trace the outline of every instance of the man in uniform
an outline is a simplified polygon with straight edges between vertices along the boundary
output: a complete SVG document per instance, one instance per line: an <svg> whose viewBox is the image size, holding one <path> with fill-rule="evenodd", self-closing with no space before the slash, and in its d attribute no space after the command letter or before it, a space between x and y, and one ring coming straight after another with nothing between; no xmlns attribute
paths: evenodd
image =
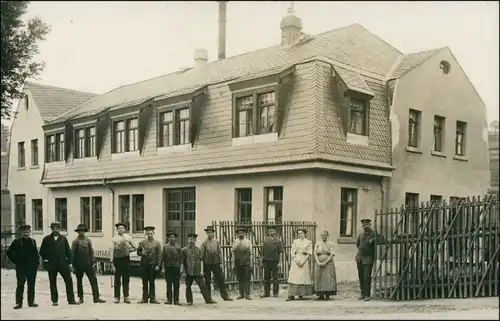
<svg viewBox="0 0 500 321"><path fill-rule="evenodd" d="M60 234L60 222L53 222L50 226L52 233L44 237L40 249L40 255L43 261L44 269L48 271L50 287L51 300L53 306L58 306L57 274L61 274L66 286L66 293L68 304L75 305L79 304L75 300L73 284L71 273L74 270L71 264L72 260L71 250L67 238L63 235Z"/></svg>
<svg viewBox="0 0 500 321"><path fill-rule="evenodd" d="M72 255L72 264L75 270L77 282L77 292L80 304L84 303L83 282L83 276L86 274L91 286L94 303L104 303L105 301L100 298L98 284L94 268L95 261L93 248L91 240L84 235L88 230L85 224L79 224L75 230L78 234L77 238L72 243L71 249Z"/></svg>
<svg viewBox="0 0 500 321"><path fill-rule="evenodd" d="M142 300L138 303L148 303L148 297L149 299L149 303L158 304L160 303L156 300L155 291L155 281L156 273L160 270L161 266L162 250L160 242L154 239L154 233L155 227L151 226L148 226L144 228L146 235L146 239L140 242L137 249L137 253L141 258L140 266L142 273Z"/></svg>
<svg viewBox="0 0 500 321"><path fill-rule="evenodd" d="M375 254L376 234L371 228L371 219L362 219L361 221L363 229L363 234L358 235L356 243L358 250L356 257L356 261L361 292L360 300L369 301L371 296L370 294L371 290L371 277Z"/></svg>
<svg viewBox="0 0 500 321"><path fill-rule="evenodd" d="M197 234L192 233L188 235L188 245L182 249L182 254L184 269L186 276L185 287L186 285L186 300L189 306L193 304L193 296L191 288L194 280L201 290L202 295L204 299L207 304L215 304L216 302L211 298L211 294L206 285L202 272L201 250L196 246L196 242Z"/></svg>
<svg viewBox="0 0 500 321"><path fill-rule="evenodd" d="M110 263L112 263L115 271L114 276L114 293L115 303L120 303L120 292L123 281L123 287L124 303L131 303L129 296L130 268L130 252L136 251L137 246L130 235L125 234L126 226L124 223L116 223L115 226L117 230L117 235L114 236L112 240L112 245L110 259Z"/></svg>
<svg viewBox="0 0 500 321"><path fill-rule="evenodd" d="M31 227L30 225L22 225L18 228L22 236L14 240L9 247L6 255L15 265L17 284L15 296L16 304L14 309L21 309L23 302L23 296L25 284L27 283L27 291L28 307L35 307L39 306L35 302L35 282L40 259L36 243L36 241L30 237Z"/></svg>
<svg viewBox="0 0 500 321"><path fill-rule="evenodd" d="M236 299L239 300L244 298L248 300L252 300L250 294L251 278L252 258L252 242L245 237L245 229L240 227L236 231L238 238L233 242L232 249L233 254L235 267L234 267L239 287L239 295Z"/></svg>
<svg viewBox="0 0 500 321"><path fill-rule="evenodd" d="M202 243L201 248L202 257L201 258L203 262L205 282L209 292L211 292L211 277L213 273L222 298L225 301L232 301L227 291L225 284L224 276L220 265L221 261L220 251L221 253L220 245L219 241L214 238L214 234L215 230L212 226L208 226L205 230L207 235L207 239Z"/></svg>
<svg viewBox="0 0 500 321"><path fill-rule="evenodd" d="M180 305L179 296L180 283L182 256L182 249L180 245L176 241L177 234L170 230L167 234L168 242L164 245L163 250L163 259L162 259L165 270L165 278L167 289L166 294L168 300L164 304L169 304Z"/></svg>
<svg viewBox="0 0 500 321"><path fill-rule="evenodd" d="M264 270L264 294L260 297L263 298L270 297L271 277L272 275L273 285L273 296L278 298L279 294L279 279L278 281L279 263L280 257L283 251L283 243L277 236L276 230L274 226L268 226L268 236L264 239L263 246L262 259L262 263Z"/></svg>

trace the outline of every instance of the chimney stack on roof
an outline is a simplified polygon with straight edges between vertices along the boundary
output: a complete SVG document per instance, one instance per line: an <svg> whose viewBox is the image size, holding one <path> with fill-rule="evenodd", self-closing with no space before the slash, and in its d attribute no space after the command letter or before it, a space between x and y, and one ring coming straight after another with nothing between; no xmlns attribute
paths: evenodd
<svg viewBox="0 0 500 321"><path fill-rule="evenodd" d="M286 16L282 18L280 25L281 31L281 44L285 46L288 45L292 45L298 43L300 40L302 27L302 22L300 18L294 14L293 5L288 9L288 12Z"/></svg>
<svg viewBox="0 0 500 321"><path fill-rule="evenodd" d="M229 1L218 1L219 5L219 10L218 33L218 59L221 60L226 58L226 3Z"/></svg>
<svg viewBox="0 0 500 321"><path fill-rule="evenodd" d="M202 66L207 64L208 58L208 54L207 50L203 49L195 49L194 54L195 68Z"/></svg>

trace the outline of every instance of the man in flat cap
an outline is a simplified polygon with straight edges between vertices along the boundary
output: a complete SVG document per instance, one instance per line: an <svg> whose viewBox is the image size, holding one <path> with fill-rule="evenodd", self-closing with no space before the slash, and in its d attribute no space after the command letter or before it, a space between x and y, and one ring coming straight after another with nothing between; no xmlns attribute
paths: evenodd
<svg viewBox="0 0 500 321"><path fill-rule="evenodd" d="M72 255L72 264L74 268L77 281L77 294L79 298L79 302L81 305L84 301L83 284L83 276L86 275L91 286L94 303L104 303L105 301L100 298L99 289L94 267L95 262L94 251L91 240L84 235L88 230L85 224L79 224L75 230L79 234L72 243L71 249Z"/></svg>
<svg viewBox="0 0 500 321"><path fill-rule="evenodd" d="M117 234L112 239L112 245L110 259L110 263L113 264L114 270L114 303L120 303L120 294L121 286L123 286L124 303L131 303L129 296L130 268L130 253L136 250L138 246L134 241L130 235L126 234L125 235L126 225L120 222L115 224Z"/></svg>
<svg viewBox="0 0 500 321"><path fill-rule="evenodd" d="M196 282L200 289L204 299L207 304L215 304L216 302L212 299L211 294L206 285L202 272L201 250L196 245L197 234L192 233L188 235L188 245L182 249L182 255L184 268L186 276L185 287L186 285L186 300L189 306L193 304L193 296L191 288L193 282Z"/></svg>
<svg viewBox="0 0 500 321"><path fill-rule="evenodd" d="M138 303L148 303L149 298L149 303L156 304L160 303L156 300L155 289L155 278L157 273L161 268L162 250L161 243L154 239L154 233L155 227L151 226L146 226L145 229L146 239L140 242L137 249L137 253L141 258L140 264L142 275L142 300Z"/></svg>
<svg viewBox="0 0 500 321"><path fill-rule="evenodd" d="M246 231L244 228L240 227L236 229L237 237L234 241L232 247L232 252L234 259L235 270L239 287L239 295L236 300L239 300L244 298L248 300L252 300L250 295L251 279L251 269L253 265L252 258L252 244L250 240L245 237Z"/></svg>
<svg viewBox="0 0 500 321"><path fill-rule="evenodd" d="M15 296L16 304L14 309L21 309L23 302L23 296L25 284L27 283L27 291L28 307L35 307L39 306L35 302L35 282L40 259L35 239L30 237L31 229L30 225L22 224L19 229L21 236L13 241L9 247L6 255L15 265L17 283Z"/></svg>
<svg viewBox="0 0 500 321"><path fill-rule="evenodd" d="M270 297L271 283L271 278L272 276L273 288L273 296L278 298L279 294L279 289L278 270L280 258L283 251L283 244L281 240L277 237L276 228L271 225L268 228L268 236L264 239L262 253L262 263L264 271L264 293L261 297L263 298Z"/></svg>
<svg viewBox="0 0 500 321"><path fill-rule="evenodd" d="M48 272L52 305L57 307L58 303L57 276L58 272L62 277L65 284L68 304L73 305L79 304L75 300L72 276L71 275L71 271L73 271L72 260L72 255L68 240L65 236L60 234L60 222L53 222L50 226L52 232L43 238L40 250L40 255L43 261L44 267Z"/></svg>
<svg viewBox="0 0 500 321"><path fill-rule="evenodd" d="M177 234L173 231L167 231L167 237L168 241L163 248L163 256L162 260L165 270L166 292L167 300L164 304L169 304L180 305L179 294L180 288L181 266L183 261L182 254L182 249L179 243L176 242Z"/></svg>
<svg viewBox="0 0 500 321"><path fill-rule="evenodd" d="M221 263L221 250L219 241L216 239L214 237L215 230L213 226L208 226L205 230L207 237L205 241L201 245L201 258L203 262L204 274L205 281L209 292L211 292L211 277L213 273L222 298L225 301L233 301L229 296L225 283L224 276L220 265Z"/></svg>
<svg viewBox="0 0 500 321"><path fill-rule="evenodd" d="M358 251L355 259L356 261L361 292L360 300L368 301L370 300L372 268L374 263L376 240L376 234L371 228L371 219L363 219L361 220L363 231L357 238L356 244Z"/></svg>

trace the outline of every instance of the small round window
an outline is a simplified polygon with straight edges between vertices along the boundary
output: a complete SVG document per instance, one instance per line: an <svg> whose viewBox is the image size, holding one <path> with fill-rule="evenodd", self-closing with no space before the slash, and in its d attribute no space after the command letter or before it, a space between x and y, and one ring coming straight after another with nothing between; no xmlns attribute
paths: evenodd
<svg viewBox="0 0 500 321"><path fill-rule="evenodd" d="M440 62L439 66L442 71L444 74L448 74L450 72L451 68L451 66L449 62L443 60L443 61Z"/></svg>

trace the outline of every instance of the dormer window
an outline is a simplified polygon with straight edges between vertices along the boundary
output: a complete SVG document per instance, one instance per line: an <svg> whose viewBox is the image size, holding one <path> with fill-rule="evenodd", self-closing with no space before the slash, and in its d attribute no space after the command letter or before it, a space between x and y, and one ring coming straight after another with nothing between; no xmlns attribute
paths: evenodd
<svg viewBox="0 0 500 321"><path fill-rule="evenodd" d="M115 121L113 124L113 153L119 153L130 152L139 150L138 117L134 117Z"/></svg>
<svg viewBox="0 0 500 321"><path fill-rule="evenodd" d="M82 128L75 130L75 150L74 157L77 159L96 156L96 126L90 126L92 127Z"/></svg>
<svg viewBox="0 0 500 321"><path fill-rule="evenodd" d="M159 147L167 147L177 145L190 144L190 108L184 104L177 107L171 108L167 111L160 113L159 140Z"/></svg>
<svg viewBox="0 0 500 321"><path fill-rule="evenodd" d="M138 138L139 138L138 131L138 120L137 118L127 119L126 133L127 137L127 147L126 151L137 151L139 147Z"/></svg>
<svg viewBox="0 0 500 321"><path fill-rule="evenodd" d="M367 104L366 100L354 97L350 97L349 116L349 132L354 134L361 135L367 135L368 118L367 115Z"/></svg>
<svg viewBox="0 0 500 321"><path fill-rule="evenodd" d="M234 136L237 137L241 137L264 134L276 132L277 128L276 123L276 92L274 88L268 88L268 89L242 93L243 94L235 94L234 101L235 109L236 125Z"/></svg>
<svg viewBox="0 0 500 321"><path fill-rule="evenodd" d="M65 160L64 155L65 150L64 137L64 133L56 133L58 134L46 135L46 161L47 163L63 161Z"/></svg>

